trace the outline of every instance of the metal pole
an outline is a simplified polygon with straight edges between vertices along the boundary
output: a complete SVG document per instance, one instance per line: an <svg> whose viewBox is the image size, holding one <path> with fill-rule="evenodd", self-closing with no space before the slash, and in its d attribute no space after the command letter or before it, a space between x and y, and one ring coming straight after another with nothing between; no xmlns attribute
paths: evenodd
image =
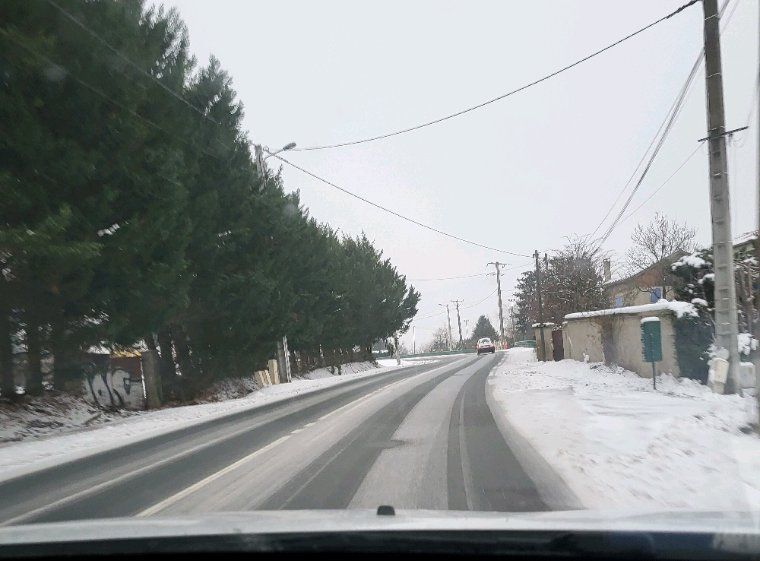
<svg viewBox="0 0 760 561"><path fill-rule="evenodd" d="M655 391L656 389L656 372L655 361L650 362L652 366L653 388ZM651 332L648 335L649 340L650 344L650 349L654 349L654 338Z"/></svg>
<svg viewBox="0 0 760 561"><path fill-rule="evenodd" d="M707 119L709 154L710 192L714 265L715 271L715 322L717 351L728 359L729 369L725 389L726 393L736 393L739 388L739 360L737 337L738 333L733 251L726 147L721 54L717 0L703 0L706 86L707 96Z"/></svg>
<svg viewBox="0 0 760 561"><path fill-rule="evenodd" d="M540 273L539 252L536 250L534 254L536 265L536 280L537 294L539 317L541 349L539 360L546 361L546 350L544 330L544 324L542 304Z"/></svg>

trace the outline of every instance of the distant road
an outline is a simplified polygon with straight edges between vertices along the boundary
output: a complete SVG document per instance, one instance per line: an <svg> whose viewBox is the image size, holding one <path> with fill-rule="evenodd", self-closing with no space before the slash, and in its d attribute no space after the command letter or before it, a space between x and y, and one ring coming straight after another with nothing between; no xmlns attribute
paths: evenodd
<svg viewBox="0 0 760 561"><path fill-rule="evenodd" d="M12 524L126 516L164 516L243 510L375 508L382 503L404 508L500 511L547 510L530 478L524 473L500 433L486 403L485 381L501 354L483 356L447 357L435 362L396 370L219 419L0 483L0 524Z"/></svg>

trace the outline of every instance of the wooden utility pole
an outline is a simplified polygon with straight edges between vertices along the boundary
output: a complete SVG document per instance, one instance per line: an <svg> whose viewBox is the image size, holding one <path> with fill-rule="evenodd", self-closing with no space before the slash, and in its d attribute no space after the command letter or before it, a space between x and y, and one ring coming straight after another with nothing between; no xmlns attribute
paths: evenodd
<svg viewBox="0 0 760 561"><path fill-rule="evenodd" d="M542 304L541 282L540 275L540 268L539 253L537 249L534 254L536 270L536 284L538 305L539 317L539 327L541 346L541 352L539 355L539 360L546 360L546 350L544 330L544 322Z"/></svg>
<svg viewBox="0 0 760 561"><path fill-rule="evenodd" d="M494 265L496 272L497 287L498 297L499 315L500 331L500 335L502 343L503 343L505 339L504 328L503 309L502 302L502 295L500 281L500 269L506 265L497 261L498 262L489 262L488 265Z"/></svg>
<svg viewBox="0 0 760 561"><path fill-rule="evenodd" d="M440 304L438 305L446 308L448 328L448 350L451 351L452 349L452 338L453 340L452 332L449 303L444 304Z"/></svg>
<svg viewBox="0 0 760 561"><path fill-rule="evenodd" d="M719 357L728 360L728 372L725 384L725 393L736 393L739 388L739 366L737 314L733 248L726 148L724 107L719 22L720 18L716 0L703 0L704 20L704 38L708 137L709 154L710 194L714 266L715 272L715 311L716 345Z"/></svg>
<svg viewBox="0 0 760 561"><path fill-rule="evenodd" d="M455 303L456 307L459 337L459 350L463 349L463 339L462 334L461 319L459 309L460 300L455 300L451 303Z"/></svg>

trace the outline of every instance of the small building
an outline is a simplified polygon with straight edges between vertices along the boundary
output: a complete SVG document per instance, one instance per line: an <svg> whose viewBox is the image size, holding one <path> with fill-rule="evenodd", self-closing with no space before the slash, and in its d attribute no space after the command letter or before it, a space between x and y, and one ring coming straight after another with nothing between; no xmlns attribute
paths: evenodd
<svg viewBox="0 0 760 561"><path fill-rule="evenodd" d="M609 260L605 260L604 268L605 280L605 287L608 293L610 305L613 308L644 305L658 302L661 298L672 302L673 298L671 264L689 253L682 251L677 251L656 263L639 271L634 274L618 280L611 280Z"/></svg>
<svg viewBox="0 0 760 561"><path fill-rule="evenodd" d="M686 314L695 315L697 311L691 303L674 301L670 302L661 301L656 303L588 312L566 314L563 332L565 356L575 360L589 362L601 362L618 365L643 377L652 377L651 365L645 362L642 356L642 347L640 338L641 322L642 318L657 318L661 321L663 358L656 366L657 373L669 373L677 377L681 375L677 353L674 320Z"/></svg>

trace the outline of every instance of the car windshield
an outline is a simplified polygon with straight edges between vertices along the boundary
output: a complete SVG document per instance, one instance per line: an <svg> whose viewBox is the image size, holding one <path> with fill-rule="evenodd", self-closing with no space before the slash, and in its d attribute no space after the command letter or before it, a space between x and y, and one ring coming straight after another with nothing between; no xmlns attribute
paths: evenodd
<svg viewBox="0 0 760 561"><path fill-rule="evenodd" d="M583 2L264 0L3 0L0 4L0 555L19 525L88 521L72 532L115 518L101 532L170 532L172 521L193 519L212 531L342 531L390 523L376 512L403 512L412 529L572 529L685 531L685 526L755 533L760 515L760 321L758 1L738 0L587 0ZM302 527L280 510L299 510ZM53 539L41 529L31 541Z"/></svg>

